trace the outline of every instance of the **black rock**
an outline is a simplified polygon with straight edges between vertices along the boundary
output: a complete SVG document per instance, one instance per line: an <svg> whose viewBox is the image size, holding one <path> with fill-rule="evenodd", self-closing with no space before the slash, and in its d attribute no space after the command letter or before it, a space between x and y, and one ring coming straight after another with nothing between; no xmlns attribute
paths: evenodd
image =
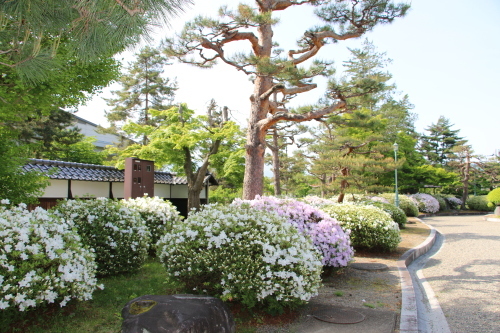
<svg viewBox="0 0 500 333"><path fill-rule="evenodd" d="M234 319L226 306L220 299L208 296L192 295L146 295L134 299L128 302L122 310L122 316L124 320L122 324L122 333L235 333L235 327Z"/></svg>

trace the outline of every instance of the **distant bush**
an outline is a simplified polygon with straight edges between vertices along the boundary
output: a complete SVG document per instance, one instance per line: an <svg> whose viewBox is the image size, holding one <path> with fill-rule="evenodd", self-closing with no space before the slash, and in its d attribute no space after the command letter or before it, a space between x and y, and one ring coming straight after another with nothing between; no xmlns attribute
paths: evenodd
<svg viewBox="0 0 500 333"><path fill-rule="evenodd" d="M407 217L417 217L419 214L419 212L417 204L412 199L405 195L398 195L399 203L399 208L401 208L405 213ZM395 194L393 193L385 193L378 196L385 198L392 204L395 204Z"/></svg>
<svg viewBox="0 0 500 333"><path fill-rule="evenodd" d="M6 324L11 318L6 315L14 311L24 311L42 305L57 303L63 308L71 299L86 300L92 299L92 294L97 287L96 266L94 255L89 248L83 245L71 222L66 222L61 218L49 213L41 208L29 212L23 203L18 206L7 209L0 204L0 330L7 329L1 324Z"/></svg>
<svg viewBox="0 0 500 333"><path fill-rule="evenodd" d="M500 187L489 192L487 196L488 202L490 202L493 206L497 206L500 205Z"/></svg>
<svg viewBox="0 0 500 333"><path fill-rule="evenodd" d="M338 200L332 199L334 198L328 199L322 198L317 196L313 196L309 195L300 199L299 200L317 208L320 208L324 206L336 204Z"/></svg>
<svg viewBox="0 0 500 333"><path fill-rule="evenodd" d="M488 202L487 197L486 195L481 195L479 196L472 196L467 199L466 204L468 208L468 209L478 211L491 211L491 207L488 206Z"/></svg>
<svg viewBox="0 0 500 333"><path fill-rule="evenodd" d="M462 200L452 195L449 195L445 197L445 199L451 210L452 209L460 209L460 207L462 204Z"/></svg>
<svg viewBox="0 0 500 333"><path fill-rule="evenodd" d="M397 223L400 229L405 227L407 221L407 217L403 210L402 209L395 206L395 205L378 201L368 201L365 203L372 205L381 209L390 215L393 220L393 221Z"/></svg>
<svg viewBox="0 0 500 333"><path fill-rule="evenodd" d="M323 210L328 214L338 220L344 230L350 230L351 244L356 248L364 248L372 250L393 251L399 244L400 240L400 231L397 223L393 221L390 215L379 208L372 206L366 206L346 203L344 204L338 204L324 207Z"/></svg>
<svg viewBox="0 0 500 333"><path fill-rule="evenodd" d="M138 212L124 206L118 201L105 198L97 198L89 200L66 200L59 203L54 209L55 213L67 220L74 222L83 243L95 251L99 275L109 275L126 272L133 272L139 269L146 259L150 235L145 223Z"/></svg>
<svg viewBox="0 0 500 333"><path fill-rule="evenodd" d="M250 204L250 207L264 211L272 211L283 217L300 231L312 239L313 243L317 249L323 256L322 262L324 266L337 267L345 267L351 261L354 254L353 250L350 244L349 234L343 230L338 221L313 206L294 199L282 199L274 197L257 196L254 200L243 200L237 199L232 205L240 205L244 203Z"/></svg>
<svg viewBox="0 0 500 333"><path fill-rule="evenodd" d="M172 231L161 238L158 244L158 253L168 273L184 282L186 290L191 293L205 293L226 300L236 301L248 308L259 307L271 313L281 313L286 307L293 308L302 304L317 294L321 281L320 276L322 268L321 258L311 241L283 218L272 212L260 211L247 204L226 206L209 204L203 207L200 211L192 213L181 223L174 224Z"/></svg>
<svg viewBox="0 0 500 333"><path fill-rule="evenodd" d="M449 210L449 207L446 201L444 196L437 194L432 196L438 201L439 205L439 211L444 211Z"/></svg>
<svg viewBox="0 0 500 333"><path fill-rule="evenodd" d="M174 205L170 201L161 199L158 197L143 197L134 199L122 200L123 205L139 212L143 221L145 221L147 227L151 235L150 250L156 250L156 243L171 227L175 223L182 220L182 218Z"/></svg>
<svg viewBox="0 0 500 333"><path fill-rule="evenodd" d="M440 205L437 199L432 196L432 195L424 193L418 193L410 195L410 197L415 199L416 200L418 204L418 208L420 212L429 213L433 214L439 211Z"/></svg>

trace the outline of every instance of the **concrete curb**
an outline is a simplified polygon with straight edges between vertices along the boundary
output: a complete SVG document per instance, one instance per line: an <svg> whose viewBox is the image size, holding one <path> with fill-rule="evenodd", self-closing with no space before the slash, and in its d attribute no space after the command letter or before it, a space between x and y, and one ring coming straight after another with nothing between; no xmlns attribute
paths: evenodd
<svg viewBox="0 0 500 333"><path fill-rule="evenodd" d="M425 224L430 228L431 232L425 241L416 247L411 249L406 252L398 259L397 264L400 277L402 296L402 304L400 318L400 333L418 333L418 317L416 299L415 293L411 276L407 268L415 259L428 252L435 242L436 238L436 229L419 219L420 222Z"/></svg>

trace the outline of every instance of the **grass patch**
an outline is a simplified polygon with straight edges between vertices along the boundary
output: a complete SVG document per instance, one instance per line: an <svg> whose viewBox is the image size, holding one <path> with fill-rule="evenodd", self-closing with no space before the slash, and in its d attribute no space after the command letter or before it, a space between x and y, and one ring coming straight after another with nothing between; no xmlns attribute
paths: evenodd
<svg viewBox="0 0 500 333"><path fill-rule="evenodd" d="M121 310L128 301L141 295L154 294L174 294L180 291L178 284L169 278L162 264L156 259L150 258L136 274L126 274L100 279L99 283L105 284L104 290L96 290L91 301L81 302L74 301L62 309L57 305L52 305L22 314L22 318L15 322L7 332L45 333L49 332L54 333L86 333L90 332L97 333L103 333L120 332L122 323Z"/></svg>
<svg viewBox="0 0 500 333"><path fill-rule="evenodd" d="M335 290L334 295L340 297L344 295L344 292L342 291L336 291Z"/></svg>

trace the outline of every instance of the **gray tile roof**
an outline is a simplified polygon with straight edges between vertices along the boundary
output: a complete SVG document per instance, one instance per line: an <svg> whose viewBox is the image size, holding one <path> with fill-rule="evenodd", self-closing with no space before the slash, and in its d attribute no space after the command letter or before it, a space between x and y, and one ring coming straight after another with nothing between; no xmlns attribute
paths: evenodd
<svg viewBox="0 0 500 333"><path fill-rule="evenodd" d="M115 167L80 163L49 160L35 159L30 159L28 163L23 168L27 171L35 170L39 171L53 179L91 181L114 182L124 182L124 170L120 170ZM174 173L167 172L155 171L155 184L187 185L187 177L178 176ZM203 182L213 185L218 185L217 181L212 174L207 174Z"/></svg>
<svg viewBox="0 0 500 333"><path fill-rule="evenodd" d="M28 163L23 167L25 171L38 170L52 179L87 181L110 182L124 182L124 170L120 170L114 167L61 161L34 159L30 159ZM166 172L155 171L155 183L159 184L184 185L188 183L186 177L179 177L172 173ZM214 179L208 175L205 180L213 183Z"/></svg>

